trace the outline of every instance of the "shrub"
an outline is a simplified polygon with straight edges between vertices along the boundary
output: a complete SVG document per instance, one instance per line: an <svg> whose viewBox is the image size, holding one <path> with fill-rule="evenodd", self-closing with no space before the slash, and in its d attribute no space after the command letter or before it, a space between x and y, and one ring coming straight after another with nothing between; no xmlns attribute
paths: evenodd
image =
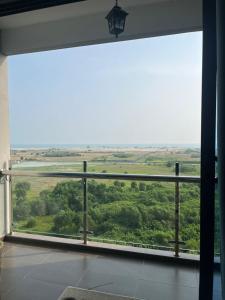
<svg viewBox="0 0 225 300"><path fill-rule="evenodd" d="M28 202L27 204L24 200L24 202L18 204L14 207L13 212L14 218L16 221L23 220L30 216L30 206Z"/></svg>
<svg viewBox="0 0 225 300"><path fill-rule="evenodd" d="M29 219L26 224L27 229L28 228L32 228L36 226L37 224L36 219L33 217L29 218Z"/></svg>

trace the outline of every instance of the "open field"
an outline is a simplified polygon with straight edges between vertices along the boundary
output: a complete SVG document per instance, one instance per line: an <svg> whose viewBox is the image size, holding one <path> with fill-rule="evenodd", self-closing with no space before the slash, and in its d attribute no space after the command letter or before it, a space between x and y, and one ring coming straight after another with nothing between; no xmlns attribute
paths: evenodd
<svg viewBox="0 0 225 300"><path fill-rule="evenodd" d="M11 155L12 161L17 162L29 161L54 162L64 162L68 163L75 162L81 162L85 160L92 162L108 162L115 163L113 162L141 163L147 163L154 162L158 163L172 161L199 163L200 157L200 153L199 148L193 148L159 147L157 148L153 147L137 148L133 147L119 148L105 148L103 147L99 149L94 149L90 148L86 149L80 148L72 149L74 148L62 149L51 148L49 149L21 149L11 151Z"/></svg>
<svg viewBox="0 0 225 300"><path fill-rule="evenodd" d="M199 154L199 149L173 148L149 148L137 149L133 148L91 150L77 149L41 149L13 150L12 155L13 169L21 171L54 172L82 172L83 168L82 161L88 161L88 172L105 173L140 174L157 175L174 175L174 165L177 160L181 165L180 175L196 176L200 174ZM38 195L40 190L53 188L60 179L52 178L14 178L13 181L14 186L18 181L25 180L31 184L31 191L28 198L32 199ZM112 181L108 180L109 185Z"/></svg>
<svg viewBox="0 0 225 300"><path fill-rule="evenodd" d="M152 245L171 246L169 241L174 239L174 183L152 183L106 180L88 180L89 214L89 228L94 231L94 237ZM173 175L175 162L180 162L180 175L194 176L199 175L200 168L199 159L199 149L195 148L138 148L132 148L108 149L34 149L12 150L13 169L21 171L54 172L82 172L83 166L81 161L88 160L88 172L108 173L166 175ZM14 227L18 230L23 230L53 234L77 236L82 228L82 207L83 199L81 181L56 178L24 177L13 177L12 181L14 216ZM181 184L180 190L181 196L181 237L185 242L187 248L198 251L199 247L199 185L187 184Z"/></svg>

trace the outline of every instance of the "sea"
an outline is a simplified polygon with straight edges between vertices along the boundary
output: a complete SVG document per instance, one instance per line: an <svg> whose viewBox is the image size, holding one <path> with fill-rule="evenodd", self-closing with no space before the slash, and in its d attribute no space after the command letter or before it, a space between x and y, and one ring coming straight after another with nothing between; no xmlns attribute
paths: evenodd
<svg viewBox="0 0 225 300"><path fill-rule="evenodd" d="M38 149L91 149L95 150L106 149L126 149L134 148L138 149L159 148L190 148L199 149L201 145L197 144L12 144L11 147L12 150L17 150Z"/></svg>

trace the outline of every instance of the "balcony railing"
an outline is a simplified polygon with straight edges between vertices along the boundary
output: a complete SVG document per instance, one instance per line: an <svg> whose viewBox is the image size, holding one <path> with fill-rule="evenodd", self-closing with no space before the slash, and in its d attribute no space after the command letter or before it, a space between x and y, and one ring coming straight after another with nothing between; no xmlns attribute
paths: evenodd
<svg viewBox="0 0 225 300"><path fill-rule="evenodd" d="M44 178L75 179L81 179L82 189L83 207L82 211L83 219L83 227L80 232L83 236L67 235L61 235L64 237L70 237L80 239L82 239L84 244L86 244L90 241L109 243L137 247L158 249L170 251L174 251L174 256L179 257L180 252L198 253L198 250L186 249L185 244L180 237L180 205L181 201L180 192L180 183L196 184L200 183L200 176L181 176L179 163L176 163L175 168L175 175L155 175L133 174L98 173L93 173L87 172L87 162L83 161L83 172L39 172L6 170L2 170L0 174L1 178L6 178L11 184L12 178L24 177L33 178ZM88 180L116 180L125 181L158 182L174 184L174 224L173 228L174 232L174 239L167 241L172 245L170 246L157 245L140 242L130 242L93 236L90 236L94 233L89 230L88 217L89 212L88 203L89 205L88 196ZM39 234L55 235L57 234L49 232L48 234L43 232L39 232ZM32 230L26 230L24 231L32 233Z"/></svg>

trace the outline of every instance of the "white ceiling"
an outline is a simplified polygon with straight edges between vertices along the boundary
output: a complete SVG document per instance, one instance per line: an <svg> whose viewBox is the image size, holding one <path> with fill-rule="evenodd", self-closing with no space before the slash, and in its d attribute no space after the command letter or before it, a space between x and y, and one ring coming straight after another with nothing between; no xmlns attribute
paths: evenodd
<svg viewBox="0 0 225 300"><path fill-rule="evenodd" d="M59 20L70 18L83 16L92 14L96 14L102 12L108 12L115 4L115 0L87 0L87 1L57 6L45 9L27 12L14 15L4 16L6 17L0 17L0 29L13 28L35 24L42 23ZM119 0L119 5L129 11L129 8L142 5L146 5L163 2L174 2L180 0Z"/></svg>
<svg viewBox="0 0 225 300"><path fill-rule="evenodd" d="M164 35L194 31L201 30L202 26L202 0L119 0L119 4L129 13L126 24L126 31L117 39L109 34L107 23L105 19L106 15L116 2L113 0L88 0L86 1L38 10L9 16L0 18L0 44L2 53L8 55L40 51L70 47L111 42Z"/></svg>

